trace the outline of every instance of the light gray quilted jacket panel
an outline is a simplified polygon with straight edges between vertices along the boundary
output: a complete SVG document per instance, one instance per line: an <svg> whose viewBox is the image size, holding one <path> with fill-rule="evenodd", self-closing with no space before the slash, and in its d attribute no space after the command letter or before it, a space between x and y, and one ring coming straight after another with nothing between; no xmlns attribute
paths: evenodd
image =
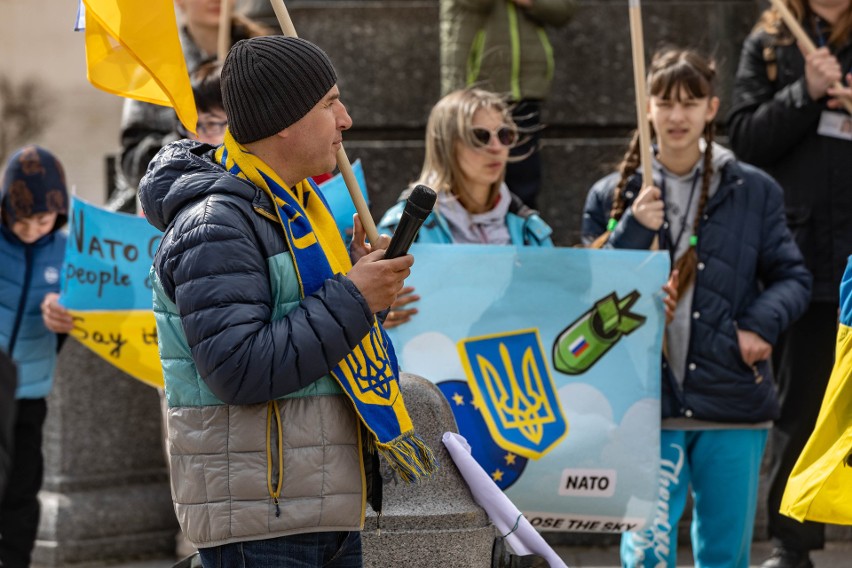
<svg viewBox="0 0 852 568"><path fill-rule="evenodd" d="M343 394L285 399L274 402L279 406L283 424L283 485L279 504L280 516L276 516L276 508L267 486L267 404L232 406L176 407L169 409L169 445L171 457L173 499L180 524L188 539L200 548L238 541L262 539L304 532L340 530L360 530L363 525L365 494L357 422L351 403ZM272 489L278 484L278 456L274 415L271 422Z"/></svg>

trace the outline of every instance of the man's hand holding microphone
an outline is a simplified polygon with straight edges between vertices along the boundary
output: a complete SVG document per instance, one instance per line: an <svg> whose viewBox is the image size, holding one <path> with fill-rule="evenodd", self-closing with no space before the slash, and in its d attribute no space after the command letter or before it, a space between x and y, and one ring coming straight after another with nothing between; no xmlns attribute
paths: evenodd
<svg viewBox="0 0 852 568"><path fill-rule="evenodd" d="M409 197L399 224L392 239L382 234L374 245L366 243L366 233L358 215L354 215L353 232L353 240L350 246L350 255L353 265L347 276L354 283L366 300L372 312L377 313L389 308L403 289L405 279L409 276L414 262L413 256L407 253L420 227L433 208L436 198L435 192L426 186L417 185Z"/></svg>

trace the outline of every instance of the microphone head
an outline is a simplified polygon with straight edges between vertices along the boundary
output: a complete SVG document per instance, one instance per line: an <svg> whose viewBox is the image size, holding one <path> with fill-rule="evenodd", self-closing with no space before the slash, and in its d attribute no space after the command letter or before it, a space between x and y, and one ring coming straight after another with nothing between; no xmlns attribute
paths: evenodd
<svg viewBox="0 0 852 568"><path fill-rule="evenodd" d="M420 219L425 219L431 213L437 198L436 192L433 189L421 184L414 187L406 202L405 211L414 216Z"/></svg>

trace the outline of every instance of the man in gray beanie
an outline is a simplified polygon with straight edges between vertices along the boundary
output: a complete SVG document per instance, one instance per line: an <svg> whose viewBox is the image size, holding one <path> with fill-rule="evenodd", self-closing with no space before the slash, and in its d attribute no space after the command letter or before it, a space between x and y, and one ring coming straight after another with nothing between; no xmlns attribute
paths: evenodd
<svg viewBox="0 0 852 568"><path fill-rule="evenodd" d="M387 237L369 246L359 219L348 254L322 196L309 177L334 169L343 134L352 122L340 99L335 70L324 51L304 39L270 36L240 41L230 50L221 72L222 94L229 125L224 144L217 148L184 139L167 146L154 159L140 185L141 202L148 221L165 232L152 267L154 304L167 398L172 495L183 532L198 549L204 566L362 566L360 532L369 487L374 510L378 508L380 485L375 454L367 450L365 421L369 415L340 384L341 363L371 340L379 351L365 355L369 368L382 369L386 338L375 317L393 302L413 264L412 256L384 259Z"/></svg>

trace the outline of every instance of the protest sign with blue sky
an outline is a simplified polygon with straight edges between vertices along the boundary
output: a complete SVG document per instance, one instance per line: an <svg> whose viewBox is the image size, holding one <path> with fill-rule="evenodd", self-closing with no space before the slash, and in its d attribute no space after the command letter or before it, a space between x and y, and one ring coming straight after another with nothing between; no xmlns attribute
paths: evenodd
<svg viewBox="0 0 852 568"><path fill-rule="evenodd" d="M411 250L417 260L408 282L422 298L418 303L419 313L409 322L390 331L402 370L429 378L444 393L454 413L461 434L469 441L476 459L537 529L616 532L638 528L651 520L658 489L660 406L660 368L664 315L661 288L669 275L669 256L653 252L468 245L415 245Z"/></svg>

